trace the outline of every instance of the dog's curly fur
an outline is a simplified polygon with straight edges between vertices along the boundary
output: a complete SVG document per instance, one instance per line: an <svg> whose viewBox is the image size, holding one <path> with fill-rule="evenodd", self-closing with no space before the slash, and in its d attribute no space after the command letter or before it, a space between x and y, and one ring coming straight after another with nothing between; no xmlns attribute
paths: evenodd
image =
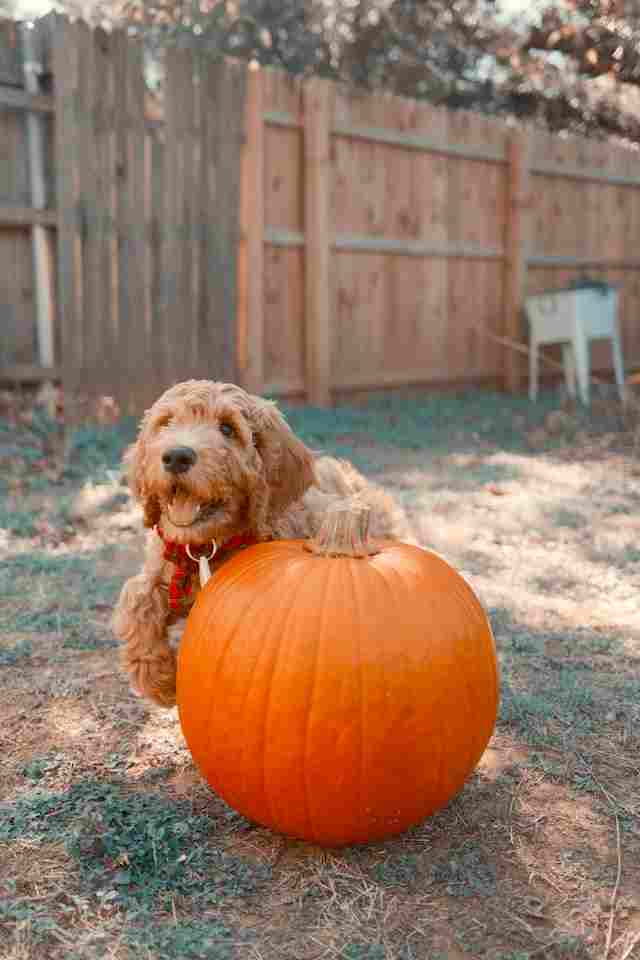
<svg viewBox="0 0 640 960"><path fill-rule="evenodd" d="M227 542L237 535L248 534L259 540L312 537L317 531L332 499L356 495L371 507L371 529L374 536L407 538L408 531L403 513L391 497L367 481L351 464L328 457L316 457L293 433L274 403L249 394L234 384L192 380L170 387L148 411L142 420L137 441L125 454L131 490L142 506L145 526L150 527L143 570L124 584L113 618L114 632L123 645L123 663L135 691L162 706L171 707L175 702L176 676L175 634L166 591L174 568L164 557L164 544L157 530L168 540L192 546ZM196 459L176 472L167 463L168 452L187 448Z"/></svg>

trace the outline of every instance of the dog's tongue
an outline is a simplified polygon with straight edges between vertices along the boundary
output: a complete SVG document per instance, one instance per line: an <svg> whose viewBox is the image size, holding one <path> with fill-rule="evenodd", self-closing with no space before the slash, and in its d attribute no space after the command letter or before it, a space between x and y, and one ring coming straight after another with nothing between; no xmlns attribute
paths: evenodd
<svg viewBox="0 0 640 960"><path fill-rule="evenodd" d="M168 506L168 511L169 519L177 526L187 526L195 522L202 506L200 502L191 497L184 495L176 494Z"/></svg>

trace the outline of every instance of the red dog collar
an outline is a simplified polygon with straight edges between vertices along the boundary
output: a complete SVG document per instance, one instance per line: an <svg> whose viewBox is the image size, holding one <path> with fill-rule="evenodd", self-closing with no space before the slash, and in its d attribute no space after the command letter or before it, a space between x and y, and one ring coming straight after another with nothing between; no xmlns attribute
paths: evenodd
<svg viewBox="0 0 640 960"><path fill-rule="evenodd" d="M198 557L210 555L210 545L206 544L197 546L187 545L168 540L164 536L160 528L156 525L155 530L164 543L164 551L163 558L176 566L168 587L168 602L170 610L177 614L186 615L193 602L193 576L198 570ZM245 546L257 544L258 540L253 534L240 534L231 538L218 548L216 556Z"/></svg>

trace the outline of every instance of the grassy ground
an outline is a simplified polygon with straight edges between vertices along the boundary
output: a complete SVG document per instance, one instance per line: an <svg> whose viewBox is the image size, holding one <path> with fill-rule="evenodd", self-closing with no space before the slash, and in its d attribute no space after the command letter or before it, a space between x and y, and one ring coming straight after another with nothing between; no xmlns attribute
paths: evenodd
<svg viewBox="0 0 640 960"><path fill-rule="evenodd" d="M193 768L174 713L149 708L129 695L107 625L116 592L141 557L140 519L117 475L118 458L133 424L76 434L65 471L57 469L57 433L37 411L0 422L0 957L4 960L76 958L195 958L265 960L373 960L577 958L640 959L640 467L618 411L602 404L589 416L561 412L551 393L537 406L489 394L391 401L353 411L290 410L290 421L312 446L349 457L403 499L419 537L469 575L489 608L503 669L501 714L494 737L474 776L448 808L393 842L331 852L283 839L245 821L208 790Z"/></svg>

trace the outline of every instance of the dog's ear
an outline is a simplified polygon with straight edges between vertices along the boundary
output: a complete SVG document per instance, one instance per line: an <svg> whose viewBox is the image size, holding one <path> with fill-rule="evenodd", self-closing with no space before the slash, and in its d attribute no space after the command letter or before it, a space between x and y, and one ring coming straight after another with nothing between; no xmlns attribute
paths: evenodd
<svg viewBox="0 0 640 960"><path fill-rule="evenodd" d="M129 487L134 497L143 505L143 520L145 527L153 528L159 521L161 514L159 501L156 496L149 493L146 486L144 478L142 448L143 444L141 435L137 442L129 446L126 450L123 457L123 463L125 467Z"/></svg>
<svg viewBox="0 0 640 960"><path fill-rule="evenodd" d="M312 453L298 437L294 434L274 402L255 398L252 407L251 415L255 447L262 461L269 494L269 513L274 516L283 511L292 503L301 498L305 491L315 482L314 457Z"/></svg>

